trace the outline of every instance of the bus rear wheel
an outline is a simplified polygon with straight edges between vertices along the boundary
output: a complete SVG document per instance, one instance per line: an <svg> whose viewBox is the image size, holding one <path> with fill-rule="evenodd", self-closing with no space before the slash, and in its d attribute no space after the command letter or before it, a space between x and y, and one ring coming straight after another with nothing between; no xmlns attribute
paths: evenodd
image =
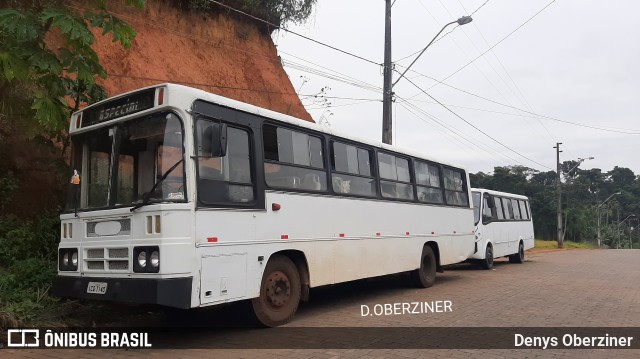
<svg viewBox="0 0 640 359"><path fill-rule="evenodd" d="M300 301L301 295L301 283L299 273L295 265L288 257L280 255L275 255L269 260L262 277L259 297L252 299L252 306L256 317L262 326L273 327L285 324L292 320Z"/></svg>
<svg viewBox="0 0 640 359"><path fill-rule="evenodd" d="M509 256L509 261L512 263L524 263L525 259L524 247L522 242L520 242L518 252Z"/></svg>
<svg viewBox="0 0 640 359"><path fill-rule="evenodd" d="M494 260L492 246L491 244L487 244L485 252L485 258L482 260L481 265L483 269L488 270L492 268L494 263Z"/></svg>
<svg viewBox="0 0 640 359"><path fill-rule="evenodd" d="M432 248L426 244L423 248L421 258L420 268L417 269L411 272L411 279L413 283L416 287L422 288L426 288L430 287L434 284L436 275L436 269L437 265L435 255Z"/></svg>

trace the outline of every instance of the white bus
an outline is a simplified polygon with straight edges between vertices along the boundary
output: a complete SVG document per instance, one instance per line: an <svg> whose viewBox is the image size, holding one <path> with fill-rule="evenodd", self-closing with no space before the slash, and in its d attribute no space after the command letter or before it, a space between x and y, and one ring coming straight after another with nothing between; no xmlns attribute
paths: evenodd
<svg viewBox="0 0 640 359"><path fill-rule="evenodd" d="M473 216L466 170L378 143L358 140L302 120L184 86L165 84L134 91L102 101L72 115L71 122L73 177L66 210L61 216L61 241L59 247L59 272L53 291L56 296L154 304L180 308L200 307L241 300L250 300L257 318L266 327L290 322L301 300L308 300L310 288L401 272L411 272L414 283L422 288L431 286L442 266L466 260L474 250Z"/></svg>
<svg viewBox="0 0 640 359"><path fill-rule="evenodd" d="M524 263L526 250L534 247L534 234L532 218L528 199L526 196L484 189L472 188L472 200L474 209L476 244L475 253L470 257L471 261L479 261L484 269L489 269L493 267L494 259L508 256L510 263Z"/></svg>

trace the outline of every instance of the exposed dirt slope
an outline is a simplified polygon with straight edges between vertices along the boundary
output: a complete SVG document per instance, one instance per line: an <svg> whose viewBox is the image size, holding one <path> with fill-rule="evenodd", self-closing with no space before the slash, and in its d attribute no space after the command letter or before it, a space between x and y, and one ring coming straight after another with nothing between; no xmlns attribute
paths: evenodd
<svg viewBox="0 0 640 359"><path fill-rule="evenodd" d="M94 47L110 76L103 84L110 96L144 86L165 82L180 83L310 121L311 117L303 107L281 63L272 39L259 30L256 24L241 21L226 15L204 15L193 11L189 12L177 9L160 0L149 0L144 11L121 7L114 7L112 12L133 26L138 34L130 50L124 50L119 44L111 42L111 36L101 36L97 33Z"/></svg>
<svg viewBox="0 0 640 359"><path fill-rule="evenodd" d="M244 22L226 15L204 15L177 9L160 0L148 0L145 10L135 10L123 7L112 7L114 14L132 25L138 34L130 50L125 50L117 43L113 43L110 35L102 36L100 32L95 32L96 42L94 47L110 76L101 82L110 96L142 87L165 82L180 83L310 121L311 117L301 104L287 75L283 69L272 39L254 23ZM57 169L63 167L61 157L52 145L26 138L24 129L13 126L0 117L0 178L12 172L20 185L9 202L0 201L0 212L25 217L48 210L55 211L63 195L68 179L66 172ZM71 5L82 12L84 2L72 1Z"/></svg>

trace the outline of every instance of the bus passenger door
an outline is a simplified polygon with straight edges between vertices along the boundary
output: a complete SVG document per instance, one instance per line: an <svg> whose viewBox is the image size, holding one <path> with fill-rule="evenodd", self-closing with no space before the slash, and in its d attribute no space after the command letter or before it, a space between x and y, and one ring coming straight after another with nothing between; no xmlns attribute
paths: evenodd
<svg viewBox="0 0 640 359"><path fill-rule="evenodd" d="M493 199L488 193L484 193L482 198L481 221L478 226L478 231L477 233L479 238L478 247L478 251L483 255L488 242L491 242L493 247L494 256L495 258L495 245L494 240L495 234L493 222L495 221L496 215Z"/></svg>

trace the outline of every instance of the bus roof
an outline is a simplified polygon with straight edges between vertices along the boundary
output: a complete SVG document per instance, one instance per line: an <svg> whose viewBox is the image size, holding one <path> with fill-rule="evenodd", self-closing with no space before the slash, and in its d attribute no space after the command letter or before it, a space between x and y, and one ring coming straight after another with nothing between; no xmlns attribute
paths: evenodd
<svg viewBox="0 0 640 359"><path fill-rule="evenodd" d="M191 102L199 99L214 103L219 105L286 123L339 137L356 142L380 148L391 152L395 152L436 162L441 164L462 169L465 168L426 156L416 151L358 137L334 131L332 129L319 125L314 122L306 121L295 117L229 98L191 87L177 84L168 83L164 83L141 88L116 95L86 107L75 113L73 115L112 100L132 94L141 91L154 88L165 87L169 93L180 92L183 96L192 97Z"/></svg>
<svg viewBox="0 0 640 359"><path fill-rule="evenodd" d="M509 197L519 199L523 199L528 200L528 197L522 195L505 192L498 191L494 190L478 188L471 188L471 192L476 192L487 193L492 195Z"/></svg>

